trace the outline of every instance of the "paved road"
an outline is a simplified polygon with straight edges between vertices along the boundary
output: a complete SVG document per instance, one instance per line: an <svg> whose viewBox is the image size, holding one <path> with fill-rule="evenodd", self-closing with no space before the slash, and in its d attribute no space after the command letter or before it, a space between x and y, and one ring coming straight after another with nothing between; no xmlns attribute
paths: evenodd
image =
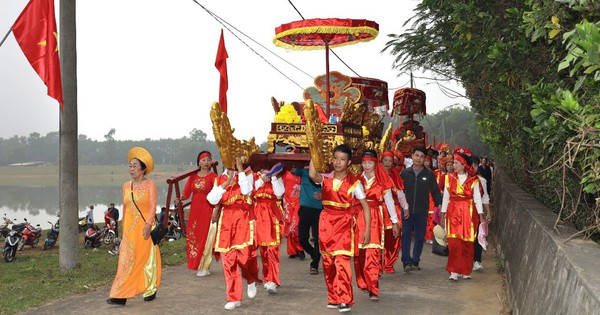
<svg viewBox="0 0 600 315"><path fill-rule="evenodd" d="M245 290L241 308L228 312L222 308L226 302L224 278L220 263L212 263L210 276L202 278L196 276L194 271L187 270L186 266L168 267L163 270L162 283L155 300L151 302L144 302L141 296L128 300L126 307L106 305L105 301L108 297L109 287L81 295L72 296L27 311L22 314L86 314L95 313L118 314L166 314L170 312L177 314L338 314L337 310L326 309L327 297L323 274L309 275L309 260L288 259L283 245L282 247L281 272L282 285L275 294L269 294L260 286L257 296L253 299L247 299ZM504 295L501 276L496 270L493 255L494 251L493 247L484 252L483 263L486 268L484 272L473 272L473 280L449 281L445 268L446 258L431 254L431 245L425 245L421 263L422 271L407 273L401 271L401 261L396 264L397 273L393 274L385 274L380 280L380 302L371 302L367 294L354 287L355 304L352 308L352 314L499 314L502 310L500 299Z"/></svg>

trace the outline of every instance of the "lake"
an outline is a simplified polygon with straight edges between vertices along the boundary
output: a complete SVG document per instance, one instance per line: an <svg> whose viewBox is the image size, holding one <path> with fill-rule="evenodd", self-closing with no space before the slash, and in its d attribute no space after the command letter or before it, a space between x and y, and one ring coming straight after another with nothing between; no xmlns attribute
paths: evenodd
<svg viewBox="0 0 600 315"><path fill-rule="evenodd" d="M40 224L43 229L48 229L50 226L47 221L55 222L59 213L59 195L58 186L23 187L21 186L0 186L0 216L6 214L8 218L12 220L16 223L22 222L25 217L32 225ZM110 186L79 186L79 217L85 216L85 210L90 204L94 204L94 221L104 223L104 211L106 211L110 203L114 203L116 208L122 211L122 185L112 185ZM157 212L165 205L168 186L165 181L156 182L158 191ZM185 184L185 180L181 185Z"/></svg>

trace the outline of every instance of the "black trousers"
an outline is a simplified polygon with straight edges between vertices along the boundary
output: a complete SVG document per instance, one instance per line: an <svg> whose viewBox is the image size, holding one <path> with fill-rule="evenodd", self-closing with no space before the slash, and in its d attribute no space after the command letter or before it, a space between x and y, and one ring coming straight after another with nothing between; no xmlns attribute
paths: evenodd
<svg viewBox="0 0 600 315"><path fill-rule="evenodd" d="M298 233L299 241L303 248L311 257L311 262L310 264L311 268L318 268L321 256L319 249L318 242L319 220L321 209L317 209L308 207L300 206L298 214L299 214L299 220ZM310 244L309 237L311 228L314 241L314 247Z"/></svg>
<svg viewBox="0 0 600 315"><path fill-rule="evenodd" d="M479 244L478 240L479 230L479 224L475 227L474 227L476 230L476 236L474 242L474 262L479 262L481 263L483 247Z"/></svg>

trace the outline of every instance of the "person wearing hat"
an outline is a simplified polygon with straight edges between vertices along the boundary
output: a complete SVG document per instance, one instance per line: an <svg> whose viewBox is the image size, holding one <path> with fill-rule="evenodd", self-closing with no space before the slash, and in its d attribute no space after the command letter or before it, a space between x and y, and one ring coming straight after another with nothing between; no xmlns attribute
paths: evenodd
<svg viewBox="0 0 600 315"><path fill-rule="evenodd" d="M427 223L428 213L430 201L430 193L433 197L434 205L441 207L442 197L433 172L423 166L427 154L424 146L418 146L413 149L412 160L413 162L412 166L402 171L401 175L405 188L404 192L408 203L410 212L408 216L402 216L402 260L404 268L404 272L410 272L414 270L421 270L419 263L422 252ZM414 243L411 256L411 241L414 233Z"/></svg>
<svg viewBox="0 0 600 315"><path fill-rule="evenodd" d="M200 262L204 259L205 261L211 259L211 251L206 251L207 257L204 256L204 250L207 240L210 228L212 214L214 206L208 202L207 197L217 176L211 169L212 163L212 154L208 151L201 151L197 157L197 165L200 169L189 177L181 196L181 200L185 200L192 197L190 210L186 226L186 243L187 265L188 269L193 270L198 270L196 275L202 277L211 274L208 270L210 263L207 263L200 267ZM182 202L176 198L175 203Z"/></svg>
<svg viewBox="0 0 600 315"><path fill-rule="evenodd" d="M123 184L123 224L124 228L121 242L117 272L113 283L107 303L115 305L125 305L127 299L143 293L144 301L150 301L154 300L161 281L161 259L159 247L153 244L150 234L155 220L157 197L157 190L154 181L146 178L152 171L154 167L153 159L148 151L140 147L134 147L128 152L129 170L132 180Z"/></svg>
<svg viewBox="0 0 600 315"><path fill-rule="evenodd" d="M477 176L471 173L471 165L470 152L468 149L460 148L454 151L454 168L455 172L446 177L441 214L441 226L446 229L449 254L446 269L450 274L449 280L458 281L459 278L467 279L471 279L471 275L474 257L474 242L476 238L476 231L474 227L478 226L479 220L484 220L482 202L480 188L480 182Z"/></svg>
<svg viewBox="0 0 600 315"><path fill-rule="evenodd" d="M215 179L212 189L207 196L207 200L213 205L223 205L219 215L217 206L213 211L213 218L218 216L217 231L217 236L215 240L215 251L221 253L224 274L226 285L227 302L224 307L227 310L232 310L241 306L242 296L242 277L246 278L247 284L247 294L250 299L254 298L257 292L256 284L262 282L258 277L259 268L255 248L255 220L251 197L254 182L252 175L247 175L244 171L240 156L235 159L237 172L223 159L226 169L224 173Z"/></svg>
<svg viewBox="0 0 600 315"><path fill-rule="evenodd" d="M394 184L392 188L392 196L394 200L394 206L397 218L399 218L405 214L408 216L409 212L408 204L403 191L404 189L404 184L400 176L400 172L394 162L395 157L394 153L390 151L387 151L382 154L381 163L387 174L392 180ZM397 261L399 257L401 239L393 234L393 224L388 211L383 211L384 219L384 258L382 266L383 272L390 273L395 273L394 265Z"/></svg>
<svg viewBox="0 0 600 315"><path fill-rule="evenodd" d="M364 151L361 158L363 171L362 175L360 179L365 191L367 200L370 210L371 224L370 228L371 234L369 244L359 244L359 250L358 257L355 257L354 263L358 288L369 291L369 298L373 301L379 301L379 274L382 267L382 256L384 228L383 212L387 212L392 224L392 237L397 238L399 234L398 219L394 200L392 194L394 183L378 160L376 152L370 149ZM363 210L362 207L356 215L358 234L361 235L366 229L364 217L362 214Z"/></svg>

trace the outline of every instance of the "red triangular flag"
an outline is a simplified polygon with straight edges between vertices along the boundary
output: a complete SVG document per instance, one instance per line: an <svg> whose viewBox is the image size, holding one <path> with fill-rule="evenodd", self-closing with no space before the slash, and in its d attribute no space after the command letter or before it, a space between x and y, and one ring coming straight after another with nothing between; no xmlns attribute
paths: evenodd
<svg viewBox="0 0 600 315"><path fill-rule="evenodd" d="M219 103L221 107L221 112L227 113L227 100L226 93L228 89L228 84L227 67L226 60L228 56L225 46L223 34L223 30L221 30L221 34L218 49L215 63L215 67L217 68L220 73Z"/></svg>
<svg viewBox="0 0 600 315"><path fill-rule="evenodd" d="M24 9L13 25L12 30L17 42L21 48L29 62L41 78L48 88L48 95L57 100L62 108L63 104L62 89L59 57L58 53L57 30L53 0L31 0Z"/></svg>

